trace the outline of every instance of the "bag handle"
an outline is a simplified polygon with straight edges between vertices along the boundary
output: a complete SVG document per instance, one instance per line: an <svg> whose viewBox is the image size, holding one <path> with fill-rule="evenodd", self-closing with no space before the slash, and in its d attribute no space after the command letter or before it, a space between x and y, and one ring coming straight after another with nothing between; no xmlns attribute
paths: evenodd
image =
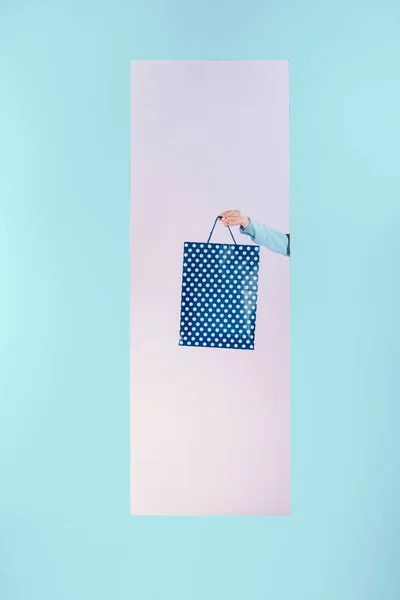
<svg viewBox="0 0 400 600"><path fill-rule="evenodd" d="M222 219L222 216L218 216L215 220L214 224L211 231L207 241L207 245L209 243L215 228L217 221ZM228 229L235 245L237 245L237 243L230 227L228 225Z"/></svg>

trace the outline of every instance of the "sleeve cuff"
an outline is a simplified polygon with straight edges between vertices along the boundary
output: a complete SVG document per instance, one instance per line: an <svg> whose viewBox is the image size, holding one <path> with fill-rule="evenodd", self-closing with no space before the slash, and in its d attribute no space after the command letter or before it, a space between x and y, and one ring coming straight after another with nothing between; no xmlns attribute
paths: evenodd
<svg viewBox="0 0 400 600"><path fill-rule="evenodd" d="M243 228L243 226L240 227L240 232L241 234L249 236L250 238L254 240L256 234L254 226L252 221L250 217L249 219L249 226L248 224L247 228Z"/></svg>

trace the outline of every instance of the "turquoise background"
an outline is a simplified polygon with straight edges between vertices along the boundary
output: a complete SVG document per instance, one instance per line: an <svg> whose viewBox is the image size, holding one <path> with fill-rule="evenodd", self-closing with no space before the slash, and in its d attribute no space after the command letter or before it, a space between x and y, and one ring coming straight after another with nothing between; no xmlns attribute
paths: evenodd
<svg viewBox="0 0 400 600"><path fill-rule="evenodd" d="M400 8L398 1L286 1L276 2L170 2L3 0L0 6L0 265L1 271L0 482L0 599L5 600L167 600L390 600L400 598L399 539L400 463L399 322L399 202ZM291 58L291 93L292 373L292 516L288 518L129 518L129 60L134 59L240 59Z"/></svg>

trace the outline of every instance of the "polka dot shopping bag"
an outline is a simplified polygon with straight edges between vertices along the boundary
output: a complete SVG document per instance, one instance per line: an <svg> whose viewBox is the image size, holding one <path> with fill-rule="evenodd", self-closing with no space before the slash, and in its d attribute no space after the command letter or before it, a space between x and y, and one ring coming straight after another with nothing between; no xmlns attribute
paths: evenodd
<svg viewBox="0 0 400 600"><path fill-rule="evenodd" d="M228 228L234 244L215 244L210 241L219 217L216 218L207 242L184 242L180 323L180 346L186 346L246 350L254 350L258 288L260 247L255 245L238 245L230 228Z"/></svg>

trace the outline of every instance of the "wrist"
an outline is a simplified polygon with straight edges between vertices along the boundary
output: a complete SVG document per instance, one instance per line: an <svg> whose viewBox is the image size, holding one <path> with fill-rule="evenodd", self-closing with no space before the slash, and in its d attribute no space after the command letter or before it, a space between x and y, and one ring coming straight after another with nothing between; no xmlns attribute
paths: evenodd
<svg viewBox="0 0 400 600"><path fill-rule="evenodd" d="M243 215L241 223L241 227L244 229L247 229L250 223L250 219L247 216Z"/></svg>

